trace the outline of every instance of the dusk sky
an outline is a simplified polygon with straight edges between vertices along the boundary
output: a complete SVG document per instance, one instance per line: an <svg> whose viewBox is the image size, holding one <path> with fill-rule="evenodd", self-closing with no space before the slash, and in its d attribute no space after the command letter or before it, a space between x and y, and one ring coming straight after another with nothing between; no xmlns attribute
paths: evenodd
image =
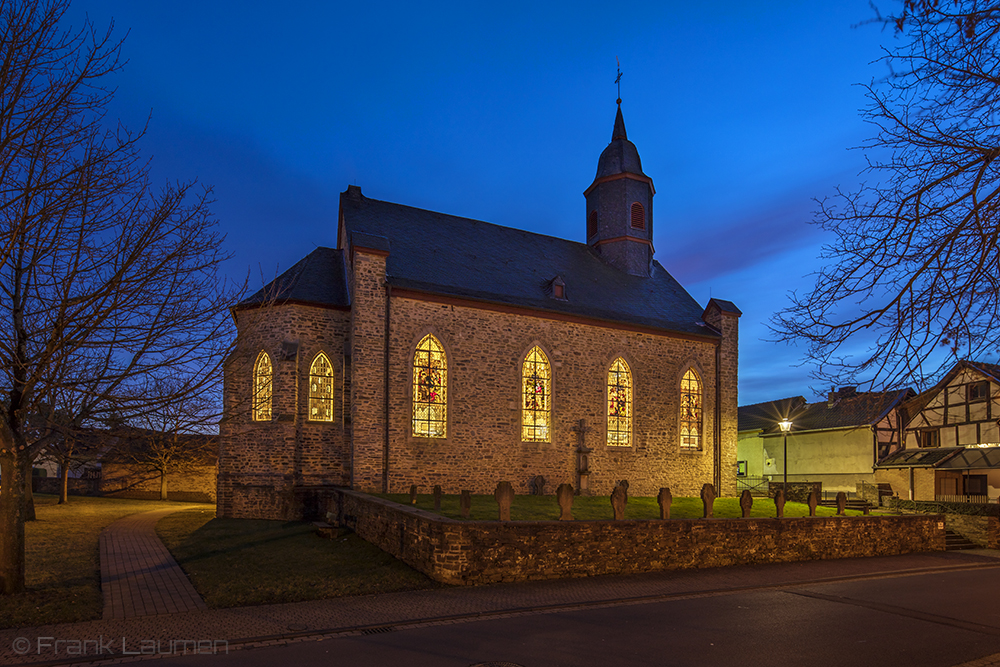
<svg viewBox="0 0 1000 667"><path fill-rule="evenodd" d="M808 288L823 238L810 221L816 198L857 183L866 160L857 147L874 132L858 115L865 98L859 84L885 75L886 65L872 62L897 38L876 26L855 26L873 15L867 0L827 2L603 3L454 3L313 3L78 0L69 17L78 24L85 14L102 29L113 19L129 64L112 82L119 90L110 114L135 129L151 116L144 148L158 180L195 179L214 188L214 210L233 256L226 269L238 281L251 272L251 288L287 269L317 246L335 247L338 194L354 183L368 196L583 242L585 229L583 190L593 181L599 155L611 138L615 109L615 58L621 60L623 111L627 129L656 188L654 219L656 257L702 305L713 295L740 306L740 405L800 394L813 401L823 391L800 364L803 349L768 342L767 319L787 303L787 290Z"/></svg>

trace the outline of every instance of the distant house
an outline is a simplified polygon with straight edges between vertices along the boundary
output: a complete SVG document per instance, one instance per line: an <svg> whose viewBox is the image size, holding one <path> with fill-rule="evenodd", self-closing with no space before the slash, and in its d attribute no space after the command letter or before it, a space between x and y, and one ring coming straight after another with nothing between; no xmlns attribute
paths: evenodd
<svg viewBox="0 0 1000 667"><path fill-rule="evenodd" d="M859 482L876 483L873 468L877 461L900 448L899 431L899 406L914 393L908 389L885 392L857 392L855 387L844 387L830 393L827 401L809 403L801 396L739 407L737 476L781 480L785 471L783 435L778 424L785 418L792 422L787 441L789 482L821 482L825 491L855 492Z"/></svg>
<svg viewBox="0 0 1000 667"><path fill-rule="evenodd" d="M934 387L907 401L902 407L904 440L902 449L879 461L876 467L877 482L891 485L894 492L904 499L984 502L995 501L1000 495L1000 365L960 360Z"/></svg>

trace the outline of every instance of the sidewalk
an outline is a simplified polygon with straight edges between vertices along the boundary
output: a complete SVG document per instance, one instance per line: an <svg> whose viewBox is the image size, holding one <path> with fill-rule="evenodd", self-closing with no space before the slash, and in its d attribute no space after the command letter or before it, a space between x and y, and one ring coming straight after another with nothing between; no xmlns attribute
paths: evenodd
<svg viewBox="0 0 1000 667"><path fill-rule="evenodd" d="M252 607L195 611L0 631L0 664L37 664L84 661L83 655L135 659L145 646L159 647L161 652L178 643L203 641L233 650L241 646L259 646L314 639L349 633L373 633L390 626L414 626L471 621L483 618L552 612L585 607L636 604L671 598L715 595L747 590L795 586L823 581L912 575L927 572L1000 567L1000 552L980 550L973 552L935 552L902 556L770 564L699 570L674 571L630 576L610 576L473 587L455 587ZM84 653L67 654L67 648L84 645ZM24 638L16 647L29 649L24 655L14 652L16 639ZM56 640L67 642L56 647Z"/></svg>
<svg viewBox="0 0 1000 667"><path fill-rule="evenodd" d="M156 523L168 514L198 506L194 505L177 505L169 508L127 516L106 527L100 535L101 588L104 601L103 620L119 619L150 615L186 612L207 609L205 603L155 532Z"/></svg>

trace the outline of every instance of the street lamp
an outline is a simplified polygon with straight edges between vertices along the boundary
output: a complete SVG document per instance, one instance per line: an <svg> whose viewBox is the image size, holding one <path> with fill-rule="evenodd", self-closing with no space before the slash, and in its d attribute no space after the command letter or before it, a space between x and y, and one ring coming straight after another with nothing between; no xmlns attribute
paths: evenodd
<svg viewBox="0 0 1000 667"><path fill-rule="evenodd" d="M793 423L787 418L779 422L780 429L783 434L783 489L786 499L788 494L787 487L787 469L788 465L787 446L787 436Z"/></svg>

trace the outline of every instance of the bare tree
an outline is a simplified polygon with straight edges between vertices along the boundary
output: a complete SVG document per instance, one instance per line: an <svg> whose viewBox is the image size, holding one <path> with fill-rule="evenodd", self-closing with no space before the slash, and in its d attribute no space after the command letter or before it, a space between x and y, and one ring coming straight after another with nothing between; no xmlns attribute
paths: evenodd
<svg viewBox="0 0 1000 667"><path fill-rule="evenodd" d="M889 68L889 76L866 87L869 104L863 116L877 129L877 135L863 147L869 162L868 173L876 182L822 201L815 221L834 236L821 257L827 261L809 294L792 294L792 304L773 318L772 328L782 340L807 342L806 359L816 365L815 377L830 382L889 386L912 382L921 387L952 365L955 359L995 355L1000 347L1000 245L1000 94L1000 7L977 0L905 0L891 16L878 15L870 22L884 26L895 43L882 60Z"/></svg>
<svg viewBox="0 0 1000 667"><path fill-rule="evenodd" d="M132 417L131 425L114 430L116 443L111 451L105 455L105 463L112 462L123 464L130 469L127 474L137 482L145 481L142 476L144 472L153 472L159 480L159 500L168 501L168 480L171 475L199 472L207 465L215 465L218 455L217 437L212 432L220 421L221 397L213 393L187 394L178 387L176 382L162 379L148 390L164 400L153 409Z"/></svg>
<svg viewBox="0 0 1000 667"><path fill-rule="evenodd" d="M232 323L226 309L235 295L220 288L221 240L209 211L209 190L197 191L192 183L168 184L156 190L149 185L148 164L140 158L137 144L142 135L122 128L104 129L105 112L113 93L101 85L104 77L120 69L118 42L86 21L78 31L61 28L69 0L0 0L0 388L8 395L0 429L0 592L17 593L24 589L24 531L26 484L30 484L30 462L58 431L33 439L26 426L28 417L44 404L69 411L74 428L82 428L113 415L145 414L178 397L148 391L161 378L184 378L176 387L182 396L218 386L222 359L232 339Z"/></svg>

